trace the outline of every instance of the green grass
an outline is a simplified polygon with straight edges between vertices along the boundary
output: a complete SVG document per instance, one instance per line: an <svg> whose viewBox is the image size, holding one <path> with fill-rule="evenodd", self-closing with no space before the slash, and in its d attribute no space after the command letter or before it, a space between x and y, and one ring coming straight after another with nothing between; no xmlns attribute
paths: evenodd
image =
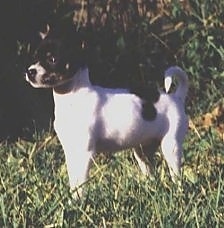
<svg viewBox="0 0 224 228"><path fill-rule="evenodd" d="M122 153L118 153L109 159L101 155L97 158L96 163L91 170L91 178L84 186L84 196L77 200L73 199L68 187L68 179L62 149L56 138L47 133L35 137L33 142L19 140L13 144L2 143L0 147L0 159L1 163L0 176L0 227L130 227L224 227L224 178L223 168L224 162L223 143L212 130L201 133L201 139L193 132L189 132L184 145L185 161L183 167L182 186L178 187L170 181L166 165L161 155L157 154L157 171L154 178L147 178L142 175L134 159L132 151L126 151Z"/></svg>

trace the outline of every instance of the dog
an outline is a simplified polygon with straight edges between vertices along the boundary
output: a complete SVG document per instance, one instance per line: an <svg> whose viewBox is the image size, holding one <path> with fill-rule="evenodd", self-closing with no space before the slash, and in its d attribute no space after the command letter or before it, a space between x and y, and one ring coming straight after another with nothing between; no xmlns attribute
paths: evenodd
<svg viewBox="0 0 224 228"><path fill-rule="evenodd" d="M36 51L33 63L28 68L26 74L26 79L34 88L53 88L53 96L55 108L54 112L55 114L54 127L65 154L66 162L70 185L71 189L76 189L86 181L88 177L89 166L93 160L96 153L101 152L111 153L129 148L134 148L134 155L142 172L147 175L153 171L153 155L161 144L161 150L168 165L171 177L174 179L179 176L181 168L182 151L183 151L182 145L188 128L188 119L185 113L185 101L188 90L188 76L179 66L172 66L165 71L164 82L165 91L159 89L143 87L142 88L120 89L105 88L91 83L89 77L89 71L84 60L82 40L76 37L67 37L67 34L53 33L48 33L43 39L39 47ZM176 87L175 91L170 92L173 75L177 78L178 85Z"/></svg>

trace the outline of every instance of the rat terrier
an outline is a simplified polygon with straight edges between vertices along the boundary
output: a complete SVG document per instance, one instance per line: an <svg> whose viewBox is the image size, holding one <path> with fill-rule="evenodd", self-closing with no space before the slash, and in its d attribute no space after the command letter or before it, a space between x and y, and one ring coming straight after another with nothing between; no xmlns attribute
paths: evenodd
<svg viewBox="0 0 224 228"><path fill-rule="evenodd" d="M150 88L115 89L105 88L91 84L88 69L85 65L84 51L82 39L79 39L77 34L60 32L55 31L50 32L46 35L35 53L35 61L29 67L26 74L26 79L34 88L53 88L53 95L55 107L55 116L54 127L61 144L65 153L66 162L69 178L70 186L73 190L86 181L88 174L89 166L94 156L98 152L106 152L110 153L130 148L135 148L134 154L141 169L144 174L149 174L152 168L153 156L159 145L161 145L161 149L169 168L172 180L180 173L182 152L182 145L188 126L188 119L185 113L185 100L188 89L188 78L186 73L180 68L176 66L168 68L165 73L164 80L165 92L161 91L154 87ZM168 93L172 83L173 75L177 78L178 85L174 92Z"/></svg>

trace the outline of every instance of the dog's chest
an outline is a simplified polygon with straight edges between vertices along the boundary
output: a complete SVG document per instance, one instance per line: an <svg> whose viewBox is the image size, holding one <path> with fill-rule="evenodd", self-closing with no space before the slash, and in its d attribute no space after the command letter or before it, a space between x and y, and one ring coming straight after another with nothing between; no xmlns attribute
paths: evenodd
<svg viewBox="0 0 224 228"><path fill-rule="evenodd" d="M95 95L89 96L89 92L84 90L78 93L71 93L63 95L55 94L54 93L55 111L55 124L58 130L59 129L67 129L67 132L70 128L73 129L81 128L80 129L84 128L83 124L87 125L88 126L90 125L94 117L94 112L96 105L96 99Z"/></svg>

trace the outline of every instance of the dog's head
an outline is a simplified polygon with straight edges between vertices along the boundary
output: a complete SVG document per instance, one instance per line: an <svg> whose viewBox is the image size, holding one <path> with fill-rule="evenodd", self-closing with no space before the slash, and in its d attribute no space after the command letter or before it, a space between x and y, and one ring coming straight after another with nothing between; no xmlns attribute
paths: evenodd
<svg viewBox="0 0 224 228"><path fill-rule="evenodd" d="M37 49L34 54L34 60L32 64L28 67L26 74L26 79L33 87L38 88L50 88L59 86L69 81L74 75L77 71L85 65L85 61L84 52L85 54L84 41L80 33L76 31L75 26L65 26L52 30L48 26L48 30L46 34L41 33L42 41Z"/></svg>

